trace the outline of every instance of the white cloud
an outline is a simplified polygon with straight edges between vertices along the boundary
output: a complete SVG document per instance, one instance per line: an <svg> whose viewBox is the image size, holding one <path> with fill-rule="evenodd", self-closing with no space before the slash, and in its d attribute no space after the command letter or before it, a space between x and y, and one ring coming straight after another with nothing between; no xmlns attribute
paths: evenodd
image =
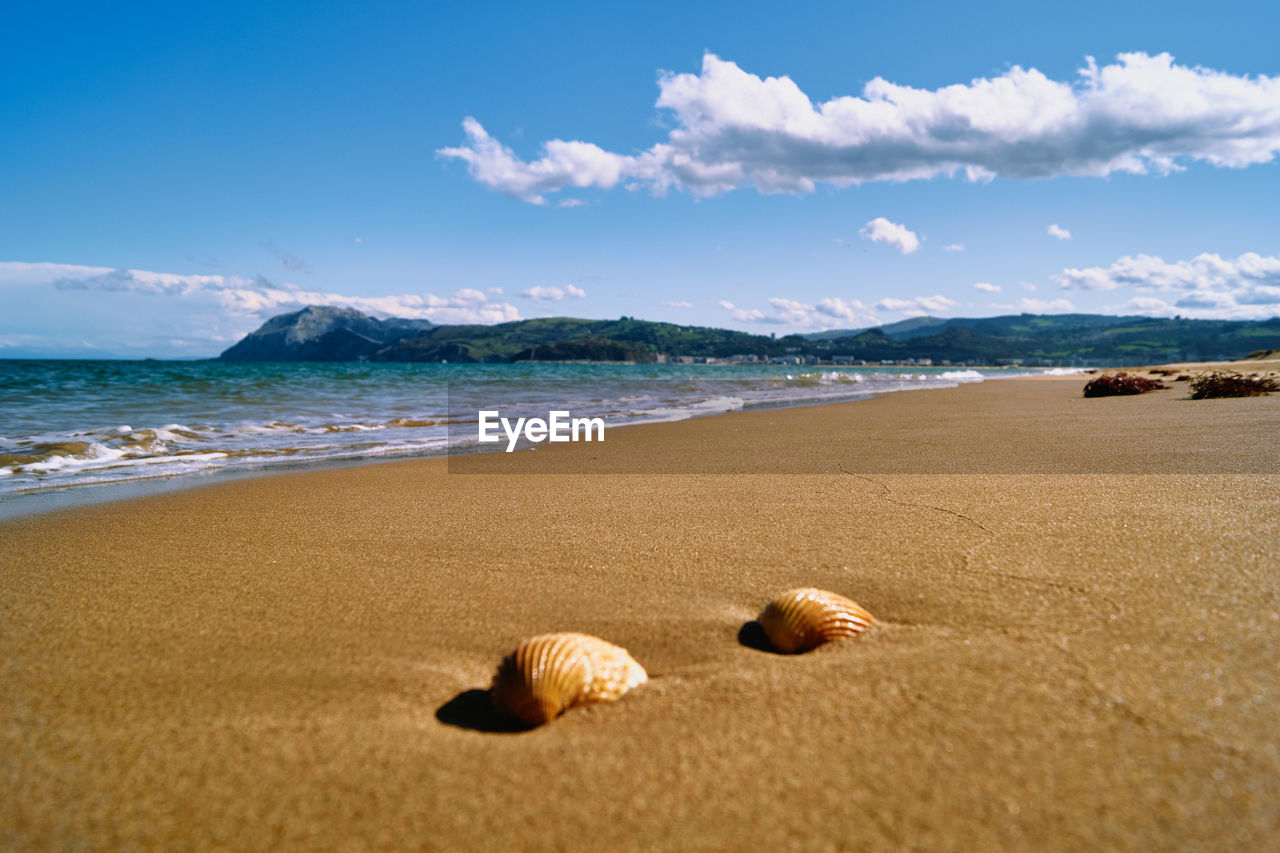
<svg viewBox="0 0 1280 853"><path fill-rule="evenodd" d="M1160 314L1161 313L1174 313L1174 306L1161 299L1154 297L1136 297L1128 301L1124 307L1127 310L1135 310L1144 313Z"/></svg>
<svg viewBox="0 0 1280 853"><path fill-rule="evenodd" d="M1008 311L1017 311L1025 313L1062 313L1076 310L1072 303L1065 299L1060 299L1048 301L1031 298L1021 298L1017 304L1007 303L993 303L991 307Z"/></svg>
<svg viewBox="0 0 1280 853"><path fill-rule="evenodd" d="M570 284L562 288L557 286L534 286L521 291L521 296L535 301L546 302L557 302L571 299L586 298L586 293L582 289Z"/></svg>
<svg viewBox="0 0 1280 853"><path fill-rule="evenodd" d="M788 298L776 297L768 299L769 310L739 308L727 300L720 300L719 305L730 312L733 317L741 322L752 322L791 326L809 329L824 329L853 324L871 326L879 323L874 311L856 299L847 300L831 297L821 298L816 306Z"/></svg>
<svg viewBox="0 0 1280 853"><path fill-rule="evenodd" d="M490 188L536 204L546 204L545 195L568 188L642 186L660 194L673 187L704 196L749 186L760 192L811 193L819 182L841 187L872 181L903 181L961 174L973 182L1001 177L1104 176L1117 172L1166 174L1194 161L1233 169L1272 161L1280 149L1280 77L1237 75L1196 66L1177 65L1169 54L1120 53L1115 63L1099 67L1090 56L1072 81L1054 81L1037 70L1013 66L1000 75L930 90L901 85L876 77L859 93L815 104L789 76L762 78L707 52L699 74L662 73L656 106L670 112L672 129L665 140L635 155L617 155L589 142L550 140L536 160L524 161L489 135L474 117L464 120L465 145L437 150L439 156L463 160L473 178Z"/></svg>
<svg viewBox="0 0 1280 853"><path fill-rule="evenodd" d="M1159 257L1142 254L1122 257L1108 267L1068 268L1056 278L1063 288L1108 291L1126 287L1139 291L1179 294L1173 301L1159 300L1164 305L1187 316L1205 318L1259 318L1280 315L1280 259L1247 252L1232 260L1211 253L1203 253L1189 260L1168 263ZM1142 310L1135 299L1124 310Z"/></svg>
<svg viewBox="0 0 1280 853"><path fill-rule="evenodd" d="M761 311L757 309L744 309L736 307L732 302L725 300L720 300L718 304L732 315L737 320L744 322L758 322L764 320L765 314Z"/></svg>
<svg viewBox="0 0 1280 853"><path fill-rule="evenodd" d="M816 309L818 313L836 319L856 324L875 325L879 322L878 318L870 307L855 299L846 301L839 298L828 297L820 299Z"/></svg>
<svg viewBox="0 0 1280 853"><path fill-rule="evenodd" d="M889 297L880 300L875 307L884 310L901 312L907 317L945 312L958 305L956 301L942 295L933 295L904 299Z"/></svg>
<svg viewBox="0 0 1280 853"><path fill-rule="evenodd" d="M493 188L535 204L547 204L541 193L560 190L566 187L613 187L623 178L625 166L635 159L612 154L591 143L553 140L544 145L545 154L541 159L530 163L519 160L510 149L493 139L475 119L467 118L462 125L469 141L466 146L440 149L438 155L464 160L473 178Z"/></svg>
<svg viewBox="0 0 1280 853"><path fill-rule="evenodd" d="M668 300L660 302L660 306L674 308L694 308L693 303L683 300L678 300L674 301Z"/></svg>
<svg viewBox="0 0 1280 853"><path fill-rule="evenodd" d="M784 325L806 326L811 324L814 310L814 306L791 299L779 297L767 299L772 310L762 319L766 322Z"/></svg>
<svg viewBox="0 0 1280 853"><path fill-rule="evenodd" d="M919 249L919 241L917 235L902 225L894 223L881 216L866 223L859 233L874 242L883 242L898 249L904 254L911 254Z"/></svg>
<svg viewBox="0 0 1280 853"><path fill-rule="evenodd" d="M1182 313L1181 309L1162 299L1155 297L1134 297L1122 305L1116 306L1108 306L1108 310L1113 310L1123 314L1134 313L1149 316L1172 316Z"/></svg>
<svg viewBox="0 0 1280 853"><path fill-rule="evenodd" d="M44 285L51 284L61 289L87 289L179 294L196 292L202 290L217 290L253 284L251 279L218 275L175 275L136 270L124 270L105 267L49 263L0 262L0 284Z"/></svg>
<svg viewBox="0 0 1280 853"><path fill-rule="evenodd" d="M1071 239L1071 233L1067 230L1061 227L1055 223L1048 226L1046 230L1048 235L1060 240L1067 240Z"/></svg>
<svg viewBox="0 0 1280 853"><path fill-rule="evenodd" d="M978 290L989 293L996 293L1001 292L1002 288L1000 286L984 282L978 282L973 284L973 287Z"/></svg>
<svg viewBox="0 0 1280 853"><path fill-rule="evenodd" d="M304 290L292 284L277 284L263 278L217 275L183 275L145 271L44 263L0 262L0 284L46 284L65 291L83 290L145 293L183 297L211 297L227 315L267 317L311 305L349 307L379 316L395 316L428 320L438 323L494 323L521 319L518 310L510 304L487 301L485 294L466 288L444 298L430 293L363 297Z"/></svg>
<svg viewBox="0 0 1280 853"><path fill-rule="evenodd" d="M1122 257L1107 268L1095 267L1081 269L1067 268L1056 278L1065 289L1110 290L1125 286L1162 292L1241 288L1280 285L1280 258L1262 256L1255 253L1244 253L1234 260L1224 259L1214 253L1203 253L1189 260L1167 263L1158 257L1144 254Z"/></svg>
<svg viewBox="0 0 1280 853"><path fill-rule="evenodd" d="M1022 288L1030 292L1037 292L1037 286L1033 284L1025 282L1021 282L1020 285Z"/></svg>
<svg viewBox="0 0 1280 853"><path fill-rule="evenodd" d="M1030 313L1057 313L1072 312L1076 310L1073 304L1065 299L1057 299L1049 301L1023 297L1019 301L1019 307L1022 311Z"/></svg>
<svg viewBox="0 0 1280 853"><path fill-rule="evenodd" d="M962 252L966 249L963 244L957 244L950 244L944 247L944 251L949 252Z"/></svg>

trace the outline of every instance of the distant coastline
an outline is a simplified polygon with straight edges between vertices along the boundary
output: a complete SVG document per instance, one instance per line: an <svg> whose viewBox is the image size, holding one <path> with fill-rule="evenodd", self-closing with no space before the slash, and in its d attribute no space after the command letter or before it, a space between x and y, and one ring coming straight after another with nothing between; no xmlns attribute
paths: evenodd
<svg viewBox="0 0 1280 853"><path fill-rule="evenodd" d="M526 320L490 325L442 325L399 319L380 320L349 308L312 306L272 318L219 356L225 361L361 361L467 363L716 363L747 364L958 367L997 366L1125 366L1182 361L1221 361L1280 346L1280 319L1236 321L1083 314L1038 315L1024 314L982 318L915 318L875 328L835 330L778 337L636 319L595 320L561 317Z"/></svg>

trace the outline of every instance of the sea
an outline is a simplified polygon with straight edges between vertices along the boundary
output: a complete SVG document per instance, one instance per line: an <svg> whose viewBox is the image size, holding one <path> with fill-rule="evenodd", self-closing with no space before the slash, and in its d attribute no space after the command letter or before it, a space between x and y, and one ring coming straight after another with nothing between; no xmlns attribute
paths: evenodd
<svg viewBox="0 0 1280 853"><path fill-rule="evenodd" d="M573 417L602 417L608 427L675 420L734 411L820 404L1046 371L1021 368L981 369L877 366L721 365L671 365L548 363L493 364L281 363L139 360L0 360L0 517L67 502L49 495L91 498L118 493L101 487L131 483L181 487L219 476L400 457L426 457L476 450L476 411L497 406L504 417L547 417L549 410L569 411Z"/></svg>

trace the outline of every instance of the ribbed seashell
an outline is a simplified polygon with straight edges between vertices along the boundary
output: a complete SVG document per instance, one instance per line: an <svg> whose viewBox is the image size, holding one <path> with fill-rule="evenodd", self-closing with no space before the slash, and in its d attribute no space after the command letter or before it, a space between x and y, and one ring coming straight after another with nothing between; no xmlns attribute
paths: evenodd
<svg viewBox="0 0 1280 853"><path fill-rule="evenodd" d="M496 708L534 726L548 722L567 709L576 706L616 700L632 688L647 681L647 673L624 649L593 636L579 633L554 633L537 636L523 642L502 661L493 679L491 695Z"/></svg>
<svg viewBox="0 0 1280 853"><path fill-rule="evenodd" d="M802 588L788 591L771 600L757 619L775 648L786 653L801 652L832 640L857 635L874 624L874 617L854 601L832 592L813 588Z"/></svg>

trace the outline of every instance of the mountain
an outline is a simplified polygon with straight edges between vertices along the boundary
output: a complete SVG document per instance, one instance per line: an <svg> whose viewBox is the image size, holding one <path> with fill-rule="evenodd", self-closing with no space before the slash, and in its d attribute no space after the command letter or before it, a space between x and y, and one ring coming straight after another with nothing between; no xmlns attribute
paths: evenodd
<svg viewBox="0 0 1280 853"><path fill-rule="evenodd" d="M1086 364L1109 366L1239 358L1255 350L1275 346L1268 342L1280 340L1280 318L1256 321L1197 320L1084 314L1050 315L1020 314L986 318L953 318L928 326L892 330L888 327L867 330L834 339L808 342L815 350L872 361L928 358L956 363L998 363L1015 361L1039 365Z"/></svg>
<svg viewBox="0 0 1280 853"><path fill-rule="evenodd" d="M733 356L811 356L826 361L836 356L870 362L930 359L955 364L990 364L1016 362L1041 365L1082 364L1117 366L1181 361L1234 359L1258 350L1280 348L1280 318L1260 321L1197 320L1083 314L1049 315L1022 314L983 318L915 318L877 328L775 337L715 328L682 326L623 317L617 320L543 318L492 325L440 325L405 319L378 320L353 310L315 306L275 317L222 354L223 360L281 360L439 362L490 362L578 360L653 362L659 354L723 358Z"/></svg>
<svg viewBox="0 0 1280 853"><path fill-rule="evenodd" d="M323 306L309 306L298 311L275 316L220 355L221 360L240 361L352 361L369 359L391 342L430 330L435 325L427 321L398 318L379 320L352 309Z"/></svg>
<svg viewBox="0 0 1280 853"><path fill-rule="evenodd" d="M626 317L615 320L592 320L558 317L511 322L489 326L481 325L440 326L415 337L402 339L379 354L379 360L498 362L525 360L555 360L578 359L653 362L658 353L724 357L739 353L761 355L780 354L784 351L771 337L727 330L638 320Z"/></svg>

